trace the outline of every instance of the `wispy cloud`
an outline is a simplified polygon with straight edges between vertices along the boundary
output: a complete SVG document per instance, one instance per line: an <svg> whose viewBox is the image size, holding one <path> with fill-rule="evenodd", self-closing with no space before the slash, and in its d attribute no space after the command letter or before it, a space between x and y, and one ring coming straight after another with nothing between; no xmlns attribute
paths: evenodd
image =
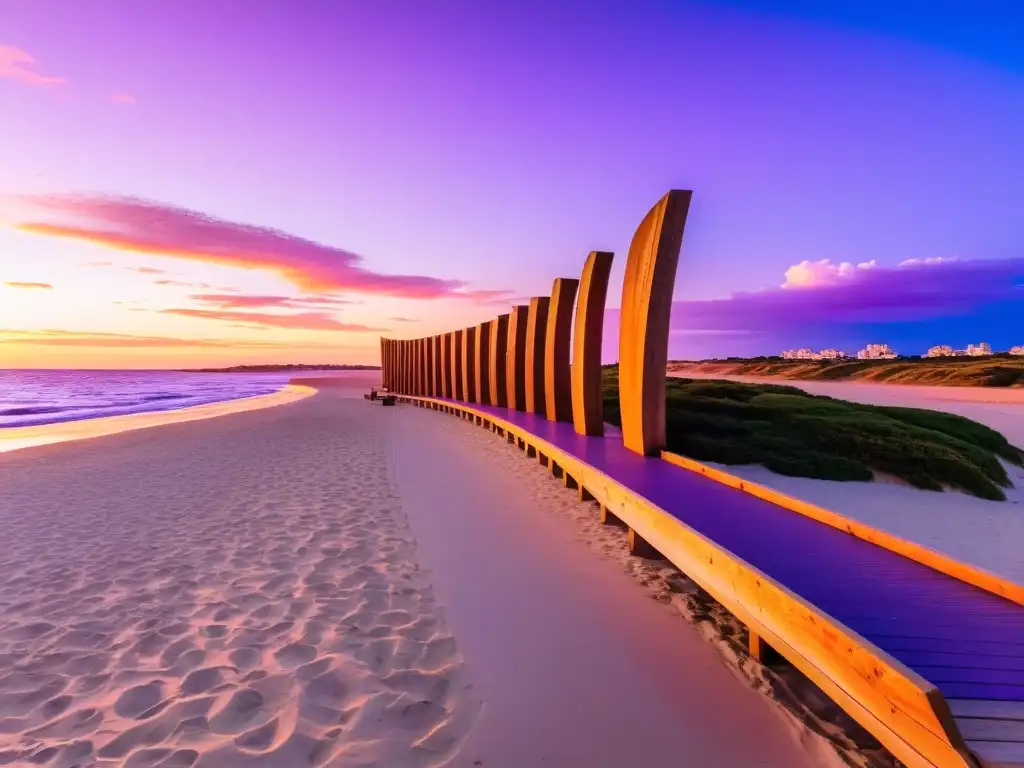
<svg viewBox="0 0 1024 768"><path fill-rule="evenodd" d="M272 295L220 294L193 294L189 298L200 303L225 309L282 308L325 308L347 306L357 302L330 296L291 297Z"/></svg>
<svg viewBox="0 0 1024 768"><path fill-rule="evenodd" d="M413 322L417 322L416 319L397 316L387 318L392 321L406 323Z"/></svg>
<svg viewBox="0 0 1024 768"><path fill-rule="evenodd" d="M207 290L212 288L210 284L184 281L173 279L161 279L154 281L154 284L158 286L165 286L182 287L197 290Z"/></svg>
<svg viewBox="0 0 1024 768"><path fill-rule="evenodd" d="M42 289L51 290L55 287L52 284L43 282L30 282L10 281L3 284L7 287L18 289Z"/></svg>
<svg viewBox="0 0 1024 768"><path fill-rule="evenodd" d="M228 339L196 339L95 332L83 332L58 329L47 329L35 331L0 329L0 345L28 345L94 347L123 347L127 348L148 347L193 348L293 348L295 343ZM305 344L303 346L322 346L315 343Z"/></svg>
<svg viewBox="0 0 1024 768"><path fill-rule="evenodd" d="M112 102L123 105L132 106L137 104L137 99L133 95L125 93L115 93L109 97Z"/></svg>
<svg viewBox="0 0 1024 768"><path fill-rule="evenodd" d="M968 260L937 258L908 260L895 267L881 267L871 262L855 266L830 265L826 262L804 263L788 270L785 287L755 292L740 293L718 300L674 302L672 312L672 328L694 331L740 331L761 332L827 323L906 322L965 314L994 302L1024 299L1024 258L997 260Z"/></svg>
<svg viewBox="0 0 1024 768"><path fill-rule="evenodd" d="M25 197L21 199L41 215L40 219L20 222L18 229L40 235L76 239L126 251L185 259L233 267L274 272L304 291L323 293L360 293L417 299L456 298L485 302L502 300L508 293L502 291L470 289L464 281L443 279L421 275L397 275L378 273L364 266L362 257L343 249L318 243L280 230L216 218L203 213L148 200L114 196L79 194Z"/></svg>
<svg viewBox="0 0 1024 768"><path fill-rule="evenodd" d="M366 332L381 332L387 329L340 321L325 312L309 312L284 315L266 313L223 310L211 310L184 308L158 310L163 314L200 319L238 323L266 327L289 329Z"/></svg>
<svg viewBox="0 0 1024 768"><path fill-rule="evenodd" d="M66 78L60 77L43 75L33 70L37 61L28 53L12 46L0 45L0 77L17 81L27 85L42 86L54 86L66 83Z"/></svg>

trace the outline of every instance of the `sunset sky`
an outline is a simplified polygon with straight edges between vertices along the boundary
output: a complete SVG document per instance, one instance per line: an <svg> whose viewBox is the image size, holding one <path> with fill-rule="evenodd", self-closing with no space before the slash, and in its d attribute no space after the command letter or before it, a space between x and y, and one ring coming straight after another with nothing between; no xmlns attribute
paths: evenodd
<svg viewBox="0 0 1024 768"><path fill-rule="evenodd" d="M914 354L931 344L988 341L997 349L1024 342L1024 8L987 0L957 3L781 0L718 2L515 2L292 0L95 0L4 0L0 14L0 367L178 367L266 362L377 363L380 336L417 337L486 320L527 296L548 293L555 276L577 277L588 250L616 251L609 307L617 307L628 240L648 208L670 187L695 190L676 285L671 358L774 353L787 346L855 348L876 340ZM608 357L614 359L615 311L610 311Z"/></svg>

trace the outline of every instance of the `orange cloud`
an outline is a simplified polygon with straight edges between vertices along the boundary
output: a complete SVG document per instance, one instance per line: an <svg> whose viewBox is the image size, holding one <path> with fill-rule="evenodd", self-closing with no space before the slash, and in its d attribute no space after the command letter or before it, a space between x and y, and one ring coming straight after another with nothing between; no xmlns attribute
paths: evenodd
<svg viewBox="0 0 1024 768"><path fill-rule="evenodd" d="M26 197L20 199L56 220L24 221L17 226L20 230L45 236L75 239L125 251L185 259L233 267L274 272L304 291L320 293L360 293L418 299L457 298L485 302L502 300L507 294L503 291L469 289L464 281L443 279L419 275L392 275L375 272L362 265L363 258L343 249L322 244L275 229L224 220L175 206L133 198L82 194Z"/></svg>
<svg viewBox="0 0 1024 768"><path fill-rule="evenodd" d="M133 348L140 347L236 348L245 347L268 348L288 348L295 347L293 343L279 342L215 339L195 339L130 335L131 334L80 332L57 329L48 329L36 331L25 331L0 329L0 344L13 345L26 345ZM320 346L315 343L302 346Z"/></svg>
<svg viewBox="0 0 1024 768"><path fill-rule="evenodd" d="M32 70L37 61L25 51L10 46L0 45L0 77L14 80L25 84L39 86L47 86L60 85L66 82L66 78L42 75Z"/></svg>
<svg viewBox="0 0 1024 768"><path fill-rule="evenodd" d="M323 312L311 312L282 315L266 313L219 310L211 310L180 308L159 310L160 313L193 318L223 321L268 327L291 329L368 332L372 331L381 332L389 329L371 327L360 324L344 323Z"/></svg>
<svg viewBox="0 0 1024 768"><path fill-rule="evenodd" d="M24 289L45 289L52 290L54 286L50 283L36 282L25 282L11 281L9 282L5 282L4 285L11 288Z"/></svg>
<svg viewBox="0 0 1024 768"><path fill-rule="evenodd" d="M110 101L120 104L132 106L137 104L137 100L133 95L125 93L115 93L110 96Z"/></svg>

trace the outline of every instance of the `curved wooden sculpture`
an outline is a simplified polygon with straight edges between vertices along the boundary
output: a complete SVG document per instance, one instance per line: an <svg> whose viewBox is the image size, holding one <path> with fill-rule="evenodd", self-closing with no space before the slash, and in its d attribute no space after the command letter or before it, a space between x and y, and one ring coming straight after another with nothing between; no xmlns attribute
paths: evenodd
<svg viewBox="0 0 1024 768"><path fill-rule="evenodd" d="M555 278L553 285L544 344L545 398L545 410L548 421L572 421L572 399L570 375L570 347L572 334L573 308L579 283L577 279Z"/></svg>
<svg viewBox="0 0 1024 768"><path fill-rule="evenodd" d="M522 411L526 409L526 360L527 328L529 312L529 306L523 305L518 305L513 307L508 319L507 352L507 371L506 375L507 387L507 407Z"/></svg>
<svg viewBox="0 0 1024 768"><path fill-rule="evenodd" d="M463 385L463 400L470 403L476 403L476 326L463 329L462 369Z"/></svg>
<svg viewBox="0 0 1024 768"><path fill-rule="evenodd" d="M581 276L576 306L571 373L572 406L574 427L577 433L582 435L599 436L604 434L602 379L602 369L601 365L605 306L613 253L592 250L586 261Z"/></svg>
<svg viewBox="0 0 1024 768"><path fill-rule="evenodd" d="M623 287L620 327L619 360L619 395L624 446L633 451L645 455L658 455L666 441L665 404L665 389L669 326L673 289L680 248L691 196L691 191L671 190L648 213L637 230L630 245Z"/></svg>
<svg viewBox="0 0 1024 768"><path fill-rule="evenodd" d="M457 400L465 400L465 394L463 372L463 360L462 360L464 340L464 329L456 330L452 335L452 349L451 368L452 386L453 392L452 397Z"/></svg>
<svg viewBox="0 0 1024 768"><path fill-rule="evenodd" d="M492 321L486 321L478 325L476 329L476 349L475 364L476 402L487 405L492 404L490 385L490 350Z"/></svg>
<svg viewBox="0 0 1024 768"><path fill-rule="evenodd" d="M452 343L451 338L452 333L445 333L441 335L441 345L440 349L441 353L442 396L448 398L452 398L452 389L451 368L450 364Z"/></svg>
<svg viewBox="0 0 1024 768"><path fill-rule="evenodd" d="M491 338L490 343L489 376L490 392L490 404L501 407L507 407L508 403L507 392L507 362L509 315L501 314L490 323Z"/></svg>
<svg viewBox="0 0 1024 768"><path fill-rule="evenodd" d="M545 360L544 349L550 302L550 297L531 297L528 314L526 349L526 392L525 403L527 412L543 416L546 410L545 383Z"/></svg>

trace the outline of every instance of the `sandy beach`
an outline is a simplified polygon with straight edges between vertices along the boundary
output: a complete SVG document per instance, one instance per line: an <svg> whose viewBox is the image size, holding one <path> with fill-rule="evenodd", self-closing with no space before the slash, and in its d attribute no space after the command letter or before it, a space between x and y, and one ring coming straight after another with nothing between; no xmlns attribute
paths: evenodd
<svg viewBox="0 0 1024 768"><path fill-rule="evenodd" d="M503 442L453 419L404 406L386 409L364 402L351 381L288 405L0 455L0 523L6 535L0 558L0 764L59 766L345 766L708 765L795 768L841 764L832 746L762 692L679 613L679 594L629 562L576 518L594 511Z"/></svg>

